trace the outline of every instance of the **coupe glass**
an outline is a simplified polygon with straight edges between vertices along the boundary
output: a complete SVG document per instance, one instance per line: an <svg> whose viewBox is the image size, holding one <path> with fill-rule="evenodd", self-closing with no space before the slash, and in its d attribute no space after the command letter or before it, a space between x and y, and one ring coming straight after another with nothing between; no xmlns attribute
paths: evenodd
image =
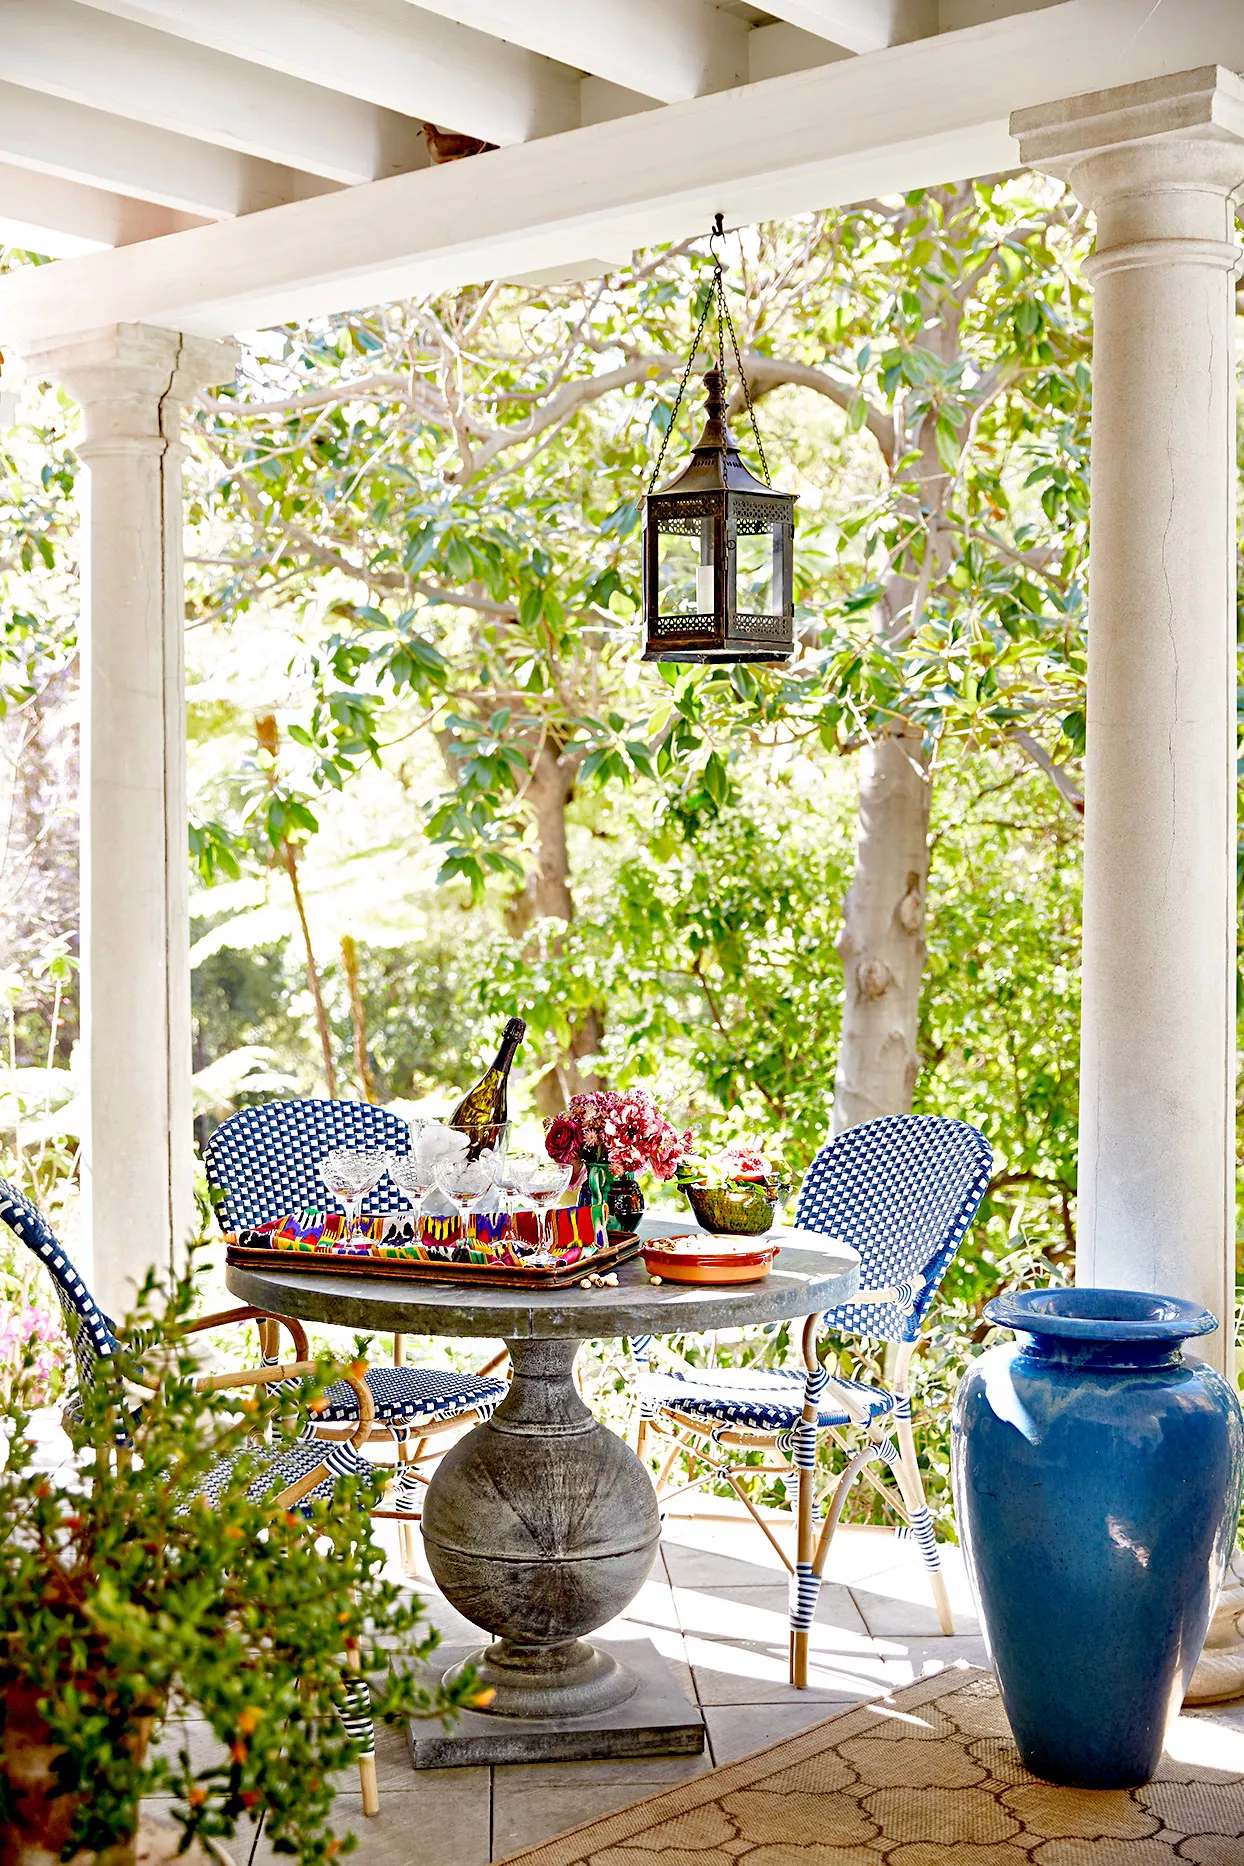
<svg viewBox="0 0 1244 1866"><path fill-rule="evenodd" d="M544 1155L532 1155L530 1168L525 1172L525 1195L536 1213L541 1246L547 1251L550 1241L550 1212L568 1188L572 1174L572 1166L559 1164Z"/></svg>
<svg viewBox="0 0 1244 1866"><path fill-rule="evenodd" d="M393 1156L383 1150L362 1150L338 1149L329 1153L318 1165L318 1175L331 1194L342 1203L346 1220L343 1246L349 1248L356 1232L363 1202L366 1196L378 1183L390 1166Z"/></svg>
<svg viewBox="0 0 1244 1866"><path fill-rule="evenodd" d="M542 1164L540 1156L528 1151L511 1152L507 1149L502 1160L497 1183L505 1197L511 1217L524 1207L534 1214L536 1207L529 1190L532 1178ZM525 1248L518 1236L516 1227L511 1227L516 1250Z"/></svg>
<svg viewBox="0 0 1244 1866"><path fill-rule="evenodd" d="M424 1201L434 1182L432 1166L421 1153L420 1140L426 1121L422 1119L409 1121L411 1140L409 1153L391 1155L388 1169L390 1177L412 1205L412 1225L415 1236L419 1237Z"/></svg>
<svg viewBox="0 0 1244 1866"><path fill-rule="evenodd" d="M433 1164L433 1183L449 1202L458 1218L463 1237L467 1234L466 1219L472 1208L478 1208L483 1200L496 1186L501 1166L501 1155L498 1149L487 1149L475 1160L460 1154L450 1158L437 1158Z"/></svg>

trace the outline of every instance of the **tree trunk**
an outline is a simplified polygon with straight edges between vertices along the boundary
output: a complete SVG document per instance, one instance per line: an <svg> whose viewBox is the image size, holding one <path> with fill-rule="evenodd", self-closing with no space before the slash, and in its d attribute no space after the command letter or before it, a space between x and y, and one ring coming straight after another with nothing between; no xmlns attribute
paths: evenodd
<svg viewBox="0 0 1244 1866"><path fill-rule="evenodd" d="M351 1020L356 1078L363 1098L367 1103L376 1103L378 1099L376 1084L368 1051L365 1010L359 978L356 941L349 934L341 936L340 945L344 978L346 983Z"/></svg>
<svg viewBox="0 0 1244 1866"><path fill-rule="evenodd" d="M550 918L569 923L575 912L571 888L565 811L574 791L579 761L564 762L553 748L544 747L535 759L525 799L535 817L537 836L537 864L523 889L513 899L507 913L507 924L514 937L520 937L536 920ZM534 1099L540 1116L547 1118L562 1111L572 1095L604 1086L599 1076L580 1070L579 1061L599 1049L603 1026L600 1012L592 1007L579 1024L566 1051L534 1086Z"/></svg>
<svg viewBox="0 0 1244 1866"><path fill-rule="evenodd" d="M844 966L843 1012L831 1129L834 1136L863 1121L910 1112L918 1067L917 1043L920 994L926 950L924 933L929 862L930 773L920 733L900 723L862 751L855 864L837 947ZM923 537L919 546L911 545L892 568L878 610L879 632L896 646L919 628L924 604L943 579L955 552L954 534L945 517L955 475L938 451L933 413L922 409L907 427L901 397L894 403L894 456L889 466L916 453L913 519L919 514ZM948 368L960 355L963 302L938 287L928 295L922 341ZM973 186L966 182L935 191L951 216ZM960 449L969 430L960 428Z"/></svg>
<svg viewBox="0 0 1244 1866"><path fill-rule="evenodd" d="M510 931L518 937L538 918L557 918L569 923L575 912L569 881L569 861L565 811L573 793L577 774L577 760L565 764L554 750L546 746L535 757L525 799L535 819L537 835L537 864L522 890L516 894L506 914Z"/></svg>
<svg viewBox="0 0 1244 1866"><path fill-rule="evenodd" d="M931 785L919 733L900 730L880 738L861 753L858 831L853 879L844 904L844 923L836 946L844 967L844 1001L831 1129L834 1136L861 1121L909 1111L918 1067L917 1040L920 989L925 955L924 920L929 861L928 834Z"/></svg>

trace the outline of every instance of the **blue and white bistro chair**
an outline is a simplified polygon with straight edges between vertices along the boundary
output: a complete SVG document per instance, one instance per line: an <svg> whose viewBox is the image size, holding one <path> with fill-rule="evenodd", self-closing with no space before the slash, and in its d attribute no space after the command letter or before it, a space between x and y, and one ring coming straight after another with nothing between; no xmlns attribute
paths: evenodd
<svg viewBox="0 0 1244 1866"><path fill-rule="evenodd" d="M797 1205L795 1223L853 1246L861 1258L860 1289L852 1301L808 1320L802 1333L802 1369L722 1368L655 1371L649 1363L660 1348L650 1337L632 1338L631 1351L639 1365L640 1451L651 1433L667 1439L659 1489L681 1453L689 1460L692 1486L725 1476L769 1538L792 1577L791 1682L806 1687L809 1631L831 1542L851 1487L861 1472L920 1546L943 1631L952 1634L954 1625L917 1458L908 1381L910 1361L933 1297L981 1202L992 1173L992 1151L982 1134L965 1123L930 1116L896 1116L856 1125L821 1149L806 1176ZM830 1374L817 1355L817 1336L821 1324L833 1332L897 1344L891 1389ZM796 1559L793 1565L753 1505L745 1486L754 1477L790 1476L796 1475ZM827 1436L847 1457L829 1495L818 1532L816 1498L818 1443ZM774 1457L759 1467L732 1460L732 1454L758 1451ZM893 1485L868 1467L883 1465Z"/></svg>
<svg viewBox="0 0 1244 1866"><path fill-rule="evenodd" d="M0 1219L43 1264L52 1281L71 1344L80 1390L120 1375L113 1363L122 1349L112 1322L101 1310L39 1209L8 1181L0 1177ZM362 1380L347 1372L342 1383L351 1389L357 1416L353 1433L343 1442L326 1444L306 1433L265 1457L248 1492L253 1499L268 1499L274 1512L305 1508L312 1499L330 1499L342 1478L376 1476L375 1469L360 1452L374 1421L371 1394ZM197 1383L200 1390L277 1385L296 1386L300 1378L316 1374L316 1364L308 1358L306 1337L300 1323L246 1306L186 1323L180 1332L189 1335L254 1319L262 1329L284 1327L292 1334L295 1360L245 1371L206 1376ZM366 1681L357 1675L358 1652L347 1649L339 1712L344 1728L358 1746L361 1789L365 1814L379 1813L371 1702ZM227 1473L241 1456L254 1457L255 1446L231 1454L206 1475L200 1488L209 1503L215 1504ZM140 1379L127 1387L127 1403L135 1417L141 1408L144 1391ZM66 1407L67 1422L81 1422L80 1400Z"/></svg>
<svg viewBox="0 0 1244 1866"><path fill-rule="evenodd" d="M366 1103L321 1098L267 1103L237 1112L212 1132L205 1149L205 1161L222 1228L231 1232L332 1203L316 1169L328 1153L338 1148L408 1152L410 1135L407 1124L386 1110ZM398 1471L390 1496L378 1514L397 1516L404 1564L413 1569L412 1527L421 1515L421 1490L427 1481L418 1464L448 1448L444 1435L486 1421L507 1392L506 1382L493 1373L507 1359L504 1350L473 1375L405 1365L403 1337L395 1335L393 1367L369 1368L366 1378L376 1413L370 1438L393 1442ZM353 1431L358 1419L357 1404L348 1382L329 1387L319 1419L326 1437ZM378 1215L410 1210L409 1202L386 1174L368 1197L369 1210Z"/></svg>

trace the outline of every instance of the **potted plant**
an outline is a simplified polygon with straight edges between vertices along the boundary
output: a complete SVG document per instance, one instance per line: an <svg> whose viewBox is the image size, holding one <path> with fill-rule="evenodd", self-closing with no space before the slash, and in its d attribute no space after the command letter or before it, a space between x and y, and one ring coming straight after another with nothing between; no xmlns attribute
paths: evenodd
<svg viewBox="0 0 1244 1866"><path fill-rule="evenodd" d="M167 1851L228 1837L266 1809L268 1841L305 1862L327 1860L342 1847L330 1829L335 1774L359 1755L335 1713L343 1698L344 1652L351 1646L372 1682L373 1712L391 1718L449 1711L471 1691L428 1693L410 1668L436 1644L419 1604L387 1579L367 1519L374 1485L362 1477L338 1479L331 1498L278 1514L250 1490L264 1461L292 1434L289 1391L200 1390L202 1366L179 1331L193 1310L189 1274L163 1299L149 1286L124 1334L143 1348L102 1361L70 1420L77 1462L63 1473L39 1469L28 1429L38 1372L33 1351L0 1396L0 1518L6 1527L0 1563L0 1866L48 1866L56 1859L133 1866L142 1798L165 1795L176 1823ZM222 1746L222 1760L202 1768L160 1736L183 1715L206 1721Z"/></svg>
<svg viewBox="0 0 1244 1866"><path fill-rule="evenodd" d="M771 1229L776 1212L790 1194L790 1182L764 1151L763 1144L757 1137L741 1136L708 1156L685 1155L677 1167L678 1182L698 1222L708 1231L719 1234L758 1235Z"/></svg>
<svg viewBox="0 0 1244 1866"><path fill-rule="evenodd" d="M565 1112L553 1118L546 1127L546 1150L556 1162L576 1168L581 1202L606 1206L610 1230L633 1231L644 1211L644 1199L636 1175L649 1170L658 1180L672 1179L691 1139L689 1134L679 1135L646 1089L636 1088L626 1091L591 1091L572 1096Z"/></svg>

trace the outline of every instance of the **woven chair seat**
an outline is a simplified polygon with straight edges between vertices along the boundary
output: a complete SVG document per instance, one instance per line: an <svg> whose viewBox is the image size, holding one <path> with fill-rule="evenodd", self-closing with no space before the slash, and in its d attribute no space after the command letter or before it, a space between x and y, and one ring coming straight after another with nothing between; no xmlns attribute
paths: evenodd
<svg viewBox="0 0 1244 1866"><path fill-rule="evenodd" d="M508 1391L506 1382L490 1377L408 1366L370 1368L364 1376L375 1406L376 1422L386 1425L415 1425L446 1421L474 1410L487 1419ZM317 1423L348 1423L358 1420L358 1398L345 1380L330 1385L324 1394L328 1408L315 1414Z"/></svg>
<svg viewBox="0 0 1244 1866"><path fill-rule="evenodd" d="M802 1419L806 1381L804 1370L726 1369L705 1370L691 1375L649 1372L637 1382L640 1401L645 1410L666 1409L715 1425L776 1432L793 1431ZM837 1384L850 1390L867 1408L870 1420L891 1412L895 1399L882 1388L844 1379ZM818 1427L848 1426L852 1418L827 1387L818 1400Z"/></svg>
<svg viewBox="0 0 1244 1866"><path fill-rule="evenodd" d="M380 1483L385 1474L345 1444L330 1444L322 1441L306 1440L287 1445L278 1451L249 1445L227 1455L209 1470L195 1487L193 1495L207 1497L215 1507L233 1470L242 1459L260 1458L255 1475L247 1490L248 1499L259 1502L290 1487L322 1463L329 1466L329 1474L294 1507L305 1512L313 1500L332 1498L339 1479L354 1476Z"/></svg>

